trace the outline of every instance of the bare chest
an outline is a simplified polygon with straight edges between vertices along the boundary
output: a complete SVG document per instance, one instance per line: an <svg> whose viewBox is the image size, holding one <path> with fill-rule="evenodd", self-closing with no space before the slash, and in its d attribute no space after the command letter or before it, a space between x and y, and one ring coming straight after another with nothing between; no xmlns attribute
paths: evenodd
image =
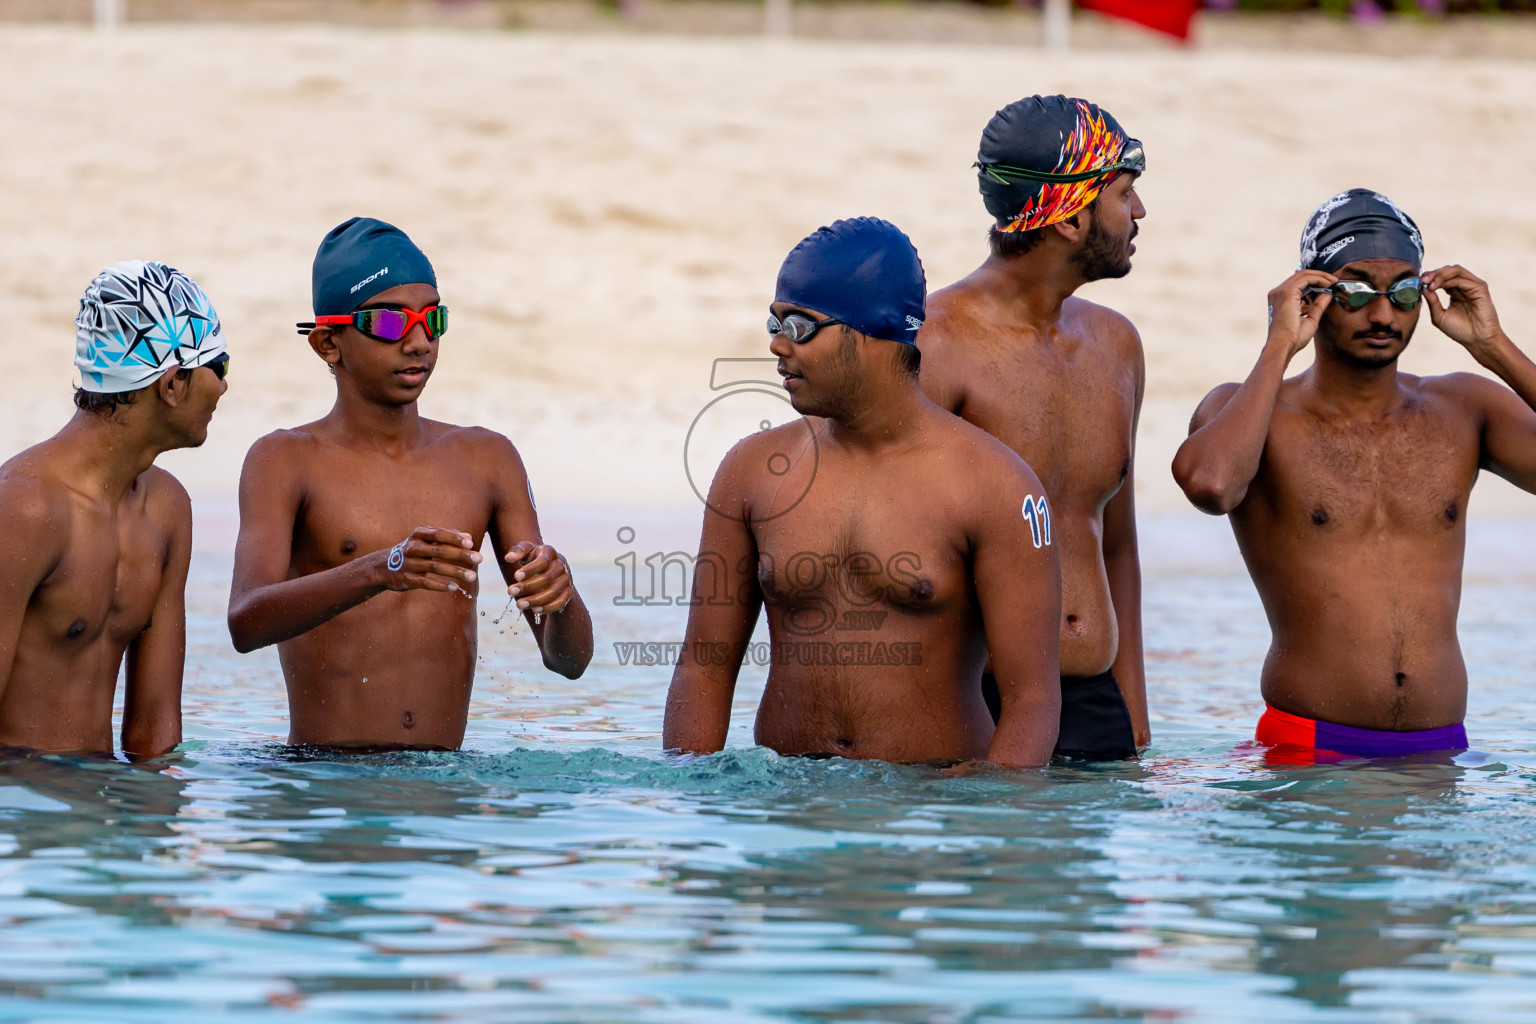
<svg viewBox="0 0 1536 1024"><path fill-rule="evenodd" d="M1314 528L1347 532L1426 532L1439 535L1463 529L1468 498L1478 470L1478 437L1473 425L1422 408L1371 424L1331 424L1299 413L1276 419L1281 430L1272 430L1264 455L1267 485L1274 514Z"/></svg>
<svg viewBox="0 0 1536 1024"><path fill-rule="evenodd" d="M470 532L478 544L487 529L494 506L489 483L463 464L450 465L421 456L403 461L370 454L364 457L316 459L306 470L304 494L295 526L295 554L307 571L341 564L359 555L393 546L420 525Z"/></svg>
<svg viewBox="0 0 1536 1024"><path fill-rule="evenodd" d="M169 557L171 539L162 526L137 508L112 516L90 511L77 512L71 525L70 545L59 565L38 591L29 610L28 632L35 628L48 642L82 650L100 641L124 646L150 625Z"/></svg>

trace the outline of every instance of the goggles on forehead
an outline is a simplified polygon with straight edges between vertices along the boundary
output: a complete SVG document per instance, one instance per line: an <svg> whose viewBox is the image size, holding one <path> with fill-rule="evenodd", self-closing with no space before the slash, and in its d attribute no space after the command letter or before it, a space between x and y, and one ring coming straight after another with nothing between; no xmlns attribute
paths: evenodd
<svg viewBox="0 0 1536 1024"><path fill-rule="evenodd" d="M1424 289L1423 281L1417 275L1400 279L1385 290L1377 290L1367 283L1359 280L1341 280L1328 287L1312 286L1303 290L1303 297L1311 298L1326 292L1331 293L1336 301L1352 311L1362 309L1379 296L1385 296L1394 307L1404 312L1410 312L1416 308L1421 300Z"/></svg>
<svg viewBox="0 0 1536 1024"><path fill-rule="evenodd" d="M422 324L429 338L435 340L445 335L448 323L448 308L437 304L418 311L407 309L374 308L359 310L349 314L317 316L314 322L301 322L296 325L299 334L307 335L317 326L352 326L361 332L377 340L392 342L402 340L417 323Z"/></svg>
<svg viewBox="0 0 1536 1024"><path fill-rule="evenodd" d="M1085 181L1121 172L1127 172L1138 175L1145 171L1145 154L1143 144L1138 140L1128 138L1122 147L1119 156L1114 163L1076 172L1051 172L996 163L978 161L972 165L993 180L1003 184L1016 184L1022 181L1051 184L1063 184Z"/></svg>

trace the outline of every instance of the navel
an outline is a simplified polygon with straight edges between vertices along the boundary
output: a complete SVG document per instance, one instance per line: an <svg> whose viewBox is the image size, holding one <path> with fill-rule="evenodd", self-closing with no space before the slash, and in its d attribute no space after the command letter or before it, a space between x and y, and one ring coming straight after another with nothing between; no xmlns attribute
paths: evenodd
<svg viewBox="0 0 1536 1024"><path fill-rule="evenodd" d="M405 729L412 729L414 726L414 718L413 714L410 710L406 710L402 716L402 724Z"/></svg>

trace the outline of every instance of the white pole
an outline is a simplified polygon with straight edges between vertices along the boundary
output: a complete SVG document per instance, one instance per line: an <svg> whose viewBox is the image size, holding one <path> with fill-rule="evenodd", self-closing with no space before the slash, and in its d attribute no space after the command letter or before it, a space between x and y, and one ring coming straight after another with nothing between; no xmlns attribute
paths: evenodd
<svg viewBox="0 0 1536 1024"><path fill-rule="evenodd" d="M96 28L100 31L107 32L116 29L123 21L123 0L95 0L94 4Z"/></svg>
<svg viewBox="0 0 1536 1024"><path fill-rule="evenodd" d="M1070 42L1071 0L1044 0L1043 22L1044 36L1044 47L1048 52L1063 53L1069 50Z"/></svg>
<svg viewBox="0 0 1536 1024"><path fill-rule="evenodd" d="M765 31L768 36L787 37L792 34L793 7L793 0L765 0Z"/></svg>

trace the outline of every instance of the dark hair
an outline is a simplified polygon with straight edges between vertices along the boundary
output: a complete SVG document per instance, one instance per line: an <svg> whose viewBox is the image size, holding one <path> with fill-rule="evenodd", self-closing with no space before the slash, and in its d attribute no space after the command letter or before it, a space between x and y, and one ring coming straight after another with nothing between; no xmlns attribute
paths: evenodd
<svg viewBox="0 0 1536 1024"><path fill-rule="evenodd" d="M989 228L988 237L989 245L992 255L1005 259L1021 256L1035 248L1045 236L1046 227L1010 232L1004 232L995 225ZM1102 192L1084 208L1091 214L1097 211Z"/></svg>
<svg viewBox="0 0 1536 1024"><path fill-rule="evenodd" d="M899 343L897 361L899 368L912 377L917 377L920 371L921 357L921 352L915 344Z"/></svg>
<svg viewBox="0 0 1536 1024"><path fill-rule="evenodd" d="M89 392L80 387L75 388L73 399L75 405L78 409L106 417L110 417L121 407L133 404L137 395L148 389L150 385L146 387L128 391L112 393ZM191 378L193 370L186 368L177 369L176 380L186 380Z"/></svg>

